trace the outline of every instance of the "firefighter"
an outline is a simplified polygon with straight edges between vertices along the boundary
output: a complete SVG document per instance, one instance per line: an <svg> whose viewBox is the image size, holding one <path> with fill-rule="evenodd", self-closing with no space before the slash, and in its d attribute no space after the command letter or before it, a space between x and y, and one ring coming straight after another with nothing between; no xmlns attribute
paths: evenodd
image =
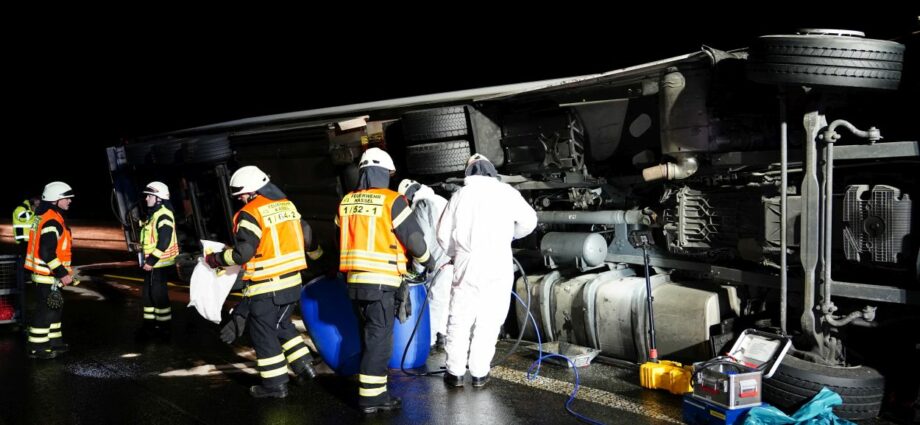
<svg viewBox="0 0 920 425"><path fill-rule="evenodd" d="M25 282L25 277L24 262L27 252L30 229L35 215L35 210L38 206L38 198L31 198L24 201L13 210L12 223L14 235L14 241L17 247L17 258L16 277L18 286L22 288Z"/></svg>
<svg viewBox="0 0 920 425"><path fill-rule="evenodd" d="M211 268L219 268L234 265L242 265L243 295L248 307L247 326L257 355L257 368L262 379L262 384L250 387L250 395L257 398L270 397L283 398L288 395L287 365L291 366L300 384L317 375L311 365L312 357L300 334L289 318L300 296L301 272L307 268L300 214L294 205L279 188L270 182L268 175L255 166L246 166L237 170L230 178L230 191L245 205L234 215L235 245L220 252L207 254L204 259Z"/></svg>
<svg viewBox="0 0 920 425"><path fill-rule="evenodd" d="M388 188L391 174L396 170L390 155L378 148L369 148L362 156L359 163L359 181L357 189L347 194L340 203L336 222L340 227L340 271L347 274L348 291L361 326L363 352L360 366L359 385L359 406L364 413L375 413L382 410L400 409L401 400L387 393L387 364L392 352L394 319L397 312L396 293L404 285L402 275L406 274L406 250L430 271L436 264L429 252L423 235L404 196Z"/></svg>
<svg viewBox="0 0 920 425"><path fill-rule="evenodd" d="M144 286L142 291L143 309L143 323L138 336L144 338L157 334L164 339L170 338L170 331L171 310L167 286L167 277L176 261L179 250L175 227L174 211L169 201L170 193L168 188L163 182L153 181L146 186L143 192L149 215L143 224L141 235L144 259L141 266L146 273Z"/></svg>
<svg viewBox="0 0 920 425"><path fill-rule="evenodd" d="M36 311L31 321L28 336L28 353L30 358L50 359L68 350L69 346L63 342L62 313L63 302L56 302L62 299L58 292L60 287L77 283L72 276L71 259L72 238L70 229L65 223L64 215L69 209L74 195L71 187L64 182L56 181L45 185L42 195L42 201L36 211L38 218L32 221L24 267L32 272L32 280L35 284Z"/></svg>

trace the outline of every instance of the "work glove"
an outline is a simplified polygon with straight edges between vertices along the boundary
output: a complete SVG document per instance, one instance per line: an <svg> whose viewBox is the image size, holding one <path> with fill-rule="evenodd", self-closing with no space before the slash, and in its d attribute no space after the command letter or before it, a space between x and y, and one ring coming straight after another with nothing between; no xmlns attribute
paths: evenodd
<svg viewBox="0 0 920 425"><path fill-rule="evenodd" d="M245 298L231 310L229 318L220 328L220 340L228 344L231 344L244 333L246 323L249 313L249 298Z"/></svg>
<svg viewBox="0 0 920 425"><path fill-rule="evenodd" d="M50 309L57 310L61 309L63 307L64 301L63 297L59 288L60 284L56 283L51 285L51 291L49 295L46 300L46 304Z"/></svg>
<svg viewBox="0 0 920 425"><path fill-rule="evenodd" d="M409 285L407 281L403 280L402 284L397 290L395 296L396 303L395 304L395 315L401 324L405 323L412 314L412 310L411 301L409 295Z"/></svg>
<svg viewBox="0 0 920 425"><path fill-rule="evenodd" d="M212 269L217 270L222 267L217 257L220 253L208 253L204 258L206 264Z"/></svg>

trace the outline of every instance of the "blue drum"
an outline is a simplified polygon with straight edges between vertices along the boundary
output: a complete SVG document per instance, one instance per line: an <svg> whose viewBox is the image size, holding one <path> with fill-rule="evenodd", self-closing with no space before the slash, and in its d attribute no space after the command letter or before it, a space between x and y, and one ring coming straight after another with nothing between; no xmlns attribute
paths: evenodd
<svg viewBox="0 0 920 425"><path fill-rule="evenodd" d="M359 373L361 354L361 349L358 322L354 314L344 281L323 276L311 281L305 285L301 297L301 307L304 323L324 362L339 375L351 375Z"/></svg>
<svg viewBox="0 0 920 425"><path fill-rule="evenodd" d="M410 297L412 309L412 314L406 322L401 325L397 319L394 326L393 352L388 365L390 369L400 369L403 354L408 343L409 349L403 366L408 369L421 367L425 365L430 351L430 318L428 306L425 302L427 295L424 283L410 284ZM418 319L422 321L410 343L409 339Z"/></svg>

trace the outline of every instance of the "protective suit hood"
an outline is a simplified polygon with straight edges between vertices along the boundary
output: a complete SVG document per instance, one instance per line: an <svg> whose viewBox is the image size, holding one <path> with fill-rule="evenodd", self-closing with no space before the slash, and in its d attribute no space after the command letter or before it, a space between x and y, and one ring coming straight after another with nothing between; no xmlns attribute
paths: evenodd
<svg viewBox="0 0 920 425"><path fill-rule="evenodd" d="M374 188L388 188L390 177L389 172L386 168L375 166L367 166L359 169L359 179L357 187L357 190L364 190Z"/></svg>
<svg viewBox="0 0 920 425"><path fill-rule="evenodd" d="M474 175L483 176L494 177L498 177L498 173L494 165L489 161L483 157L483 159L474 160L468 165L465 172L465 176L469 177Z"/></svg>

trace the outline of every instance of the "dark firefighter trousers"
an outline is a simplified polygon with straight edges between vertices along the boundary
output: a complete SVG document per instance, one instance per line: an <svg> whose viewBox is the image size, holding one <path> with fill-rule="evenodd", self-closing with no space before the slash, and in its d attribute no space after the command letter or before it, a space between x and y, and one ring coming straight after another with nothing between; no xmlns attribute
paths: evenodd
<svg viewBox="0 0 920 425"><path fill-rule="evenodd" d="M35 312L31 318L28 336L28 347L30 351L35 351L50 350L63 344L62 316L63 308L55 309L51 309L47 304L47 300L52 290L52 285L46 284L36 283L33 290L35 305Z"/></svg>
<svg viewBox="0 0 920 425"><path fill-rule="evenodd" d="M290 365L295 374L301 374L312 359L309 351L300 334L294 326L290 318L292 312L297 305L296 301L279 305L275 305L275 297L268 296L254 299L251 302L247 325L257 356L257 369L260 374L264 387L276 387L288 382L287 366Z"/></svg>
<svg viewBox="0 0 920 425"><path fill-rule="evenodd" d="M142 296L144 327L168 327L171 319L171 307L168 295L167 280L173 267L165 267L163 268L155 268L146 274L141 296Z"/></svg>
<svg viewBox="0 0 920 425"><path fill-rule="evenodd" d="M359 379L359 405L363 406L376 405L386 403L390 398L387 389L387 365L393 349L393 338L395 302L395 292L389 291L385 292L381 291L379 300L369 300L353 299L352 304L361 329L362 345L362 354Z"/></svg>

